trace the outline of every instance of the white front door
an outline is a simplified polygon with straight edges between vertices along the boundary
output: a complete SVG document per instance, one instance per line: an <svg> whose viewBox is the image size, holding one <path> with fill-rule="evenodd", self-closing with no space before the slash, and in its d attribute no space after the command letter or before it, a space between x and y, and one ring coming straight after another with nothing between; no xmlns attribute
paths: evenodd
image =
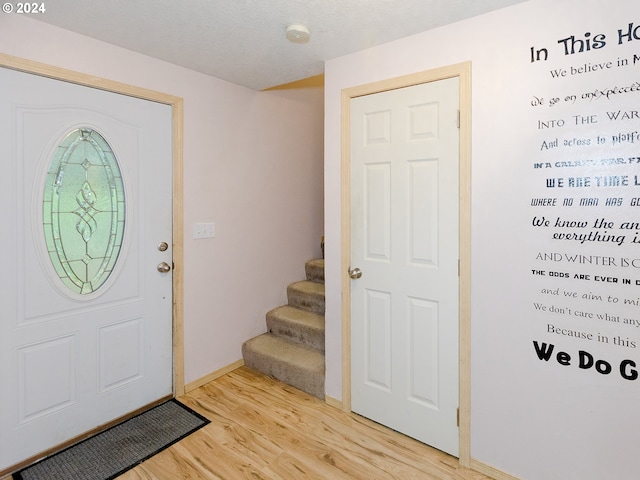
<svg viewBox="0 0 640 480"><path fill-rule="evenodd" d="M0 178L0 243L2 250L0 297L0 471L172 393L172 271L159 272L158 264L172 266L172 114L170 106L7 69L0 67L0 157L3 163Z"/></svg>
<svg viewBox="0 0 640 480"><path fill-rule="evenodd" d="M459 181L459 79L452 78L351 99L350 108L351 267L361 269L362 276L351 281L351 403L353 411L456 456L459 448L457 420L459 365L458 337Z"/></svg>

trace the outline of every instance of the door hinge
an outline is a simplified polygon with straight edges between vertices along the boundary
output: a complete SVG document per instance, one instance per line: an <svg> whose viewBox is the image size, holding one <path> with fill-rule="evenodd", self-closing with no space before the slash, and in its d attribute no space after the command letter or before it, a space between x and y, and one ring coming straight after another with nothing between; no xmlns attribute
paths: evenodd
<svg viewBox="0 0 640 480"><path fill-rule="evenodd" d="M459 130L460 126L460 110L457 110L457 127Z"/></svg>
<svg viewBox="0 0 640 480"><path fill-rule="evenodd" d="M457 408L456 421L457 419L457 427L461 426L460 425L460 410L461 409Z"/></svg>

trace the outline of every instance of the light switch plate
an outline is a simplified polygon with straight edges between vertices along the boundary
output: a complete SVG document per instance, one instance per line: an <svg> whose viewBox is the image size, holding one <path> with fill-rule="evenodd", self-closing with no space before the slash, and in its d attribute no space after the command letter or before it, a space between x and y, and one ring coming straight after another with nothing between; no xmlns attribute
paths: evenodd
<svg viewBox="0 0 640 480"><path fill-rule="evenodd" d="M195 223L193 226L193 238L196 239L211 238L215 237L215 223Z"/></svg>

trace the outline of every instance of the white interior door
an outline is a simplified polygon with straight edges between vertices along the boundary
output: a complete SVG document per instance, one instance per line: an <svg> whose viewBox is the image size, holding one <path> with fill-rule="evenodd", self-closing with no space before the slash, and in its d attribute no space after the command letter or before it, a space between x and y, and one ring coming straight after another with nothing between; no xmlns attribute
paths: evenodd
<svg viewBox="0 0 640 480"><path fill-rule="evenodd" d="M351 269L359 268L363 275L351 282L351 389L353 411L454 455L458 455L458 430L457 423L459 363L458 341L459 175L459 79L453 78L351 99L350 167L351 185Z"/></svg>
<svg viewBox="0 0 640 480"><path fill-rule="evenodd" d="M0 471L125 414L172 394L172 271L160 272L157 267L161 262L172 265L172 112L169 106L16 71L0 68L0 156L3 166L0 178L0 243L3 255L0 289L0 433ZM165 241L167 249L158 248Z"/></svg>

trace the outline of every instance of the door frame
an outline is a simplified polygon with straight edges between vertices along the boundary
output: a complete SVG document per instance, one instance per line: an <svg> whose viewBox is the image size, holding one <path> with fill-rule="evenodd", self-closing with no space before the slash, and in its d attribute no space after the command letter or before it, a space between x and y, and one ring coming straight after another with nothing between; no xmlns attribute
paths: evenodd
<svg viewBox="0 0 640 480"><path fill-rule="evenodd" d="M79 85L169 105L172 109L172 152L173 174L172 186L173 194L172 230L173 242L173 264L172 287L173 303L172 307L173 395L177 397L185 393L184 376L184 334L183 327L184 303L183 262L184 253L183 168L183 99L179 97L57 67L5 54L0 53L0 67L19 71Z"/></svg>
<svg viewBox="0 0 640 480"><path fill-rule="evenodd" d="M459 167L459 326L459 465L469 467L471 462L470 453L470 299L471 215L471 61L453 65L344 89L341 98L341 287L342 294L341 305L342 331L342 407L347 412L351 412L351 280L348 273L351 253L350 198L350 103L353 98L455 77L459 78L460 124Z"/></svg>

